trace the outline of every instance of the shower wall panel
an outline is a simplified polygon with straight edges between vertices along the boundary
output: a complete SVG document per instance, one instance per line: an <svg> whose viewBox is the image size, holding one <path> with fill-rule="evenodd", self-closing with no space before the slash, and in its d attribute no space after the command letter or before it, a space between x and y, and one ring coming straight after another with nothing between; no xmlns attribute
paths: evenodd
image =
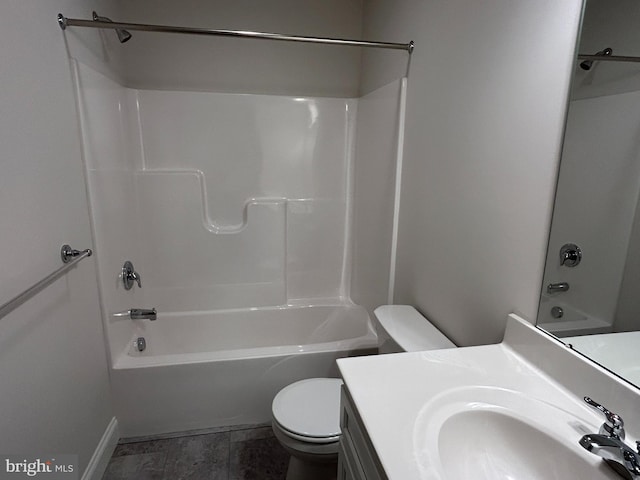
<svg viewBox="0 0 640 480"><path fill-rule="evenodd" d="M134 105L138 110L139 128L143 154L140 169L136 175L138 240L141 246L140 268L145 276L144 302L166 311L207 310L253 306L315 303L344 297L347 293L345 278L345 243L349 198L349 166L356 109L356 100L168 91L136 91Z"/></svg>
<svg viewBox="0 0 640 480"><path fill-rule="evenodd" d="M112 357L117 356L121 348L131 336L133 327L126 317L119 317L113 315L141 305L138 287L126 292L120 278L123 262L131 259L135 264L140 252L136 231L136 200L134 176L136 158L139 154L139 144L136 140L136 115L128 106L136 104L133 94L113 80L80 62L73 62L82 137L82 144L86 170L102 306L109 332ZM114 351L113 345L119 345Z"/></svg>
<svg viewBox="0 0 640 480"><path fill-rule="evenodd" d="M363 306L372 314L374 309L388 301L389 281L391 264L395 185L398 156L398 142L401 126L400 111L402 80L397 80L364 96L359 99L359 112L356 145L354 185L353 254L354 258L351 288L352 300Z"/></svg>
<svg viewBox="0 0 640 480"><path fill-rule="evenodd" d="M82 64L78 64L76 77L103 304L113 357L117 356L133 334L134 324L125 313L132 308L156 308L161 313L253 307L334 303L348 299L348 231L351 190L351 165L357 101L348 99L163 91L141 91L129 89ZM125 260L131 260L142 278L142 288L124 289L120 271Z"/></svg>
<svg viewBox="0 0 640 480"><path fill-rule="evenodd" d="M148 278L142 291L145 302L163 312L178 311L207 310L245 306L248 299L255 305L272 304L277 305L286 304L285 273L285 224L286 204L284 199L249 202L244 207L246 223L235 231L221 233L213 229L204 213L201 174L194 172L137 172L136 179L140 212L138 224L138 237L141 245L140 268Z"/></svg>

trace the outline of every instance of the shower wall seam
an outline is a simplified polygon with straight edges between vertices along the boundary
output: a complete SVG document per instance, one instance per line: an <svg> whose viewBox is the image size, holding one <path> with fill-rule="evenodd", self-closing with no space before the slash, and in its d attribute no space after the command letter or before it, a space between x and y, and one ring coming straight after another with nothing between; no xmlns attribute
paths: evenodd
<svg viewBox="0 0 640 480"><path fill-rule="evenodd" d="M392 304L394 303L397 254L401 195L403 159L404 153L404 137L406 110L406 101L408 80L405 76L401 81L401 86L399 103L396 154L396 163L393 217L389 272L387 304Z"/></svg>
<svg viewBox="0 0 640 480"><path fill-rule="evenodd" d="M79 68L77 59L69 56L70 67L72 80L72 84L74 91L75 106L78 118L78 131L83 170L83 175L85 179L85 188L89 215L91 236L94 250L99 253L101 248L96 229L95 206L96 201L90 187L89 172L89 166L87 156L87 140L88 134L86 130L86 120L84 112L84 104L82 100L82 91ZM102 331L105 339L109 339L107 324L107 308L106 301L104 297L104 285L102 281L102 267L99 256L96 255L95 267L100 313L102 320ZM113 366L113 355L106 341L104 347L108 364ZM111 377L111 369L108 369L108 376Z"/></svg>
<svg viewBox="0 0 640 480"><path fill-rule="evenodd" d="M339 295L344 299L351 300L351 286L352 260L354 204L355 170L355 142L357 126L358 107L358 99L353 98L346 103L345 114L346 118L345 125L345 137L344 154L346 159L345 172L346 176L345 189L345 205L343 259L342 267L341 284ZM349 102L353 102L353 114L349 109Z"/></svg>

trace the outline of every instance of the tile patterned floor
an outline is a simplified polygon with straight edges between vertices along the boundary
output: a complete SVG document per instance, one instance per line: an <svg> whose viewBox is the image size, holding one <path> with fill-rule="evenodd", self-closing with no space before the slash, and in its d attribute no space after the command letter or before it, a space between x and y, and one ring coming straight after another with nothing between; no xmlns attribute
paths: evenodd
<svg viewBox="0 0 640 480"><path fill-rule="evenodd" d="M269 426L256 428L225 431L170 438L150 440L118 445L103 476L104 480L284 480L289 458L288 454L274 437Z"/></svg>

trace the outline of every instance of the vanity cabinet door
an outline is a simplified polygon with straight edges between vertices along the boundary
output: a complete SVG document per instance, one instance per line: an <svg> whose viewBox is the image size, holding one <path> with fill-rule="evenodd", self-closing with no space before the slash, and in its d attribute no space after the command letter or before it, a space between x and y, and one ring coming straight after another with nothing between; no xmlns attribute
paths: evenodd
<svg viewBox="0 0 640 480"><path fill-rule="evenodd" d="M344 477L348 479L352 478L356 480L387 480L387 476L385 475L364 427L345 387L343 385L341 399L341 423L342 437L340 441L339 458L339 465L344 465L345 475L352 475ZM341 469L338 474L342 474Z"/></svg>
<svg viewBox="0 0 640 480"><path fill-rule="evenodd" d="M353 457L353 452L344 447L344 443L341 439L339 446L338 461L338 473L337 480L366 480L360 466Z"/></svg>

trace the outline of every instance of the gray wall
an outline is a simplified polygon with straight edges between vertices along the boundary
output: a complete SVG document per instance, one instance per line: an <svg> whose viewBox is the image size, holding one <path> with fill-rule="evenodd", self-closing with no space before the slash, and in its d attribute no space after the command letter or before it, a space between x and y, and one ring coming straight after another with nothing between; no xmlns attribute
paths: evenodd
<svg viewBox="0 0 640 480"><path fill-rule="evenodd" d="M135 37L123 46L125 62L125 85L130 87L166 90L185 90L293 95L352 97L357 95L360 69L360 48L354 48L246 39L134 32ZM357 38L361 35L362 5L361 0L273 0L265 1L245 0L184 0L120 0L122 21L236 30L249 30L298 35Z"/></svg>
<svg viewBox="0 0 640 480"><path fill-rule="evenodd" d="M465 1L366 0L363 37L416 42L409 77L395 303L414 304L459 345L494 343L502 338L507 314L514 310L534 322L537 309L574 51L582 3L578 0L521 2L511 0ZM406 67L406 59L386 53L368 52L364 54L362 92L368 92L391 80Z"/></svg>
<svg viewBox="0 0 640 480"><path fill-rule="evenodd" d="M87 16L88 9L81 0L30 1L11 0L4 2L0 25L0 85L0 138L2 165L0 180L0 221L2 225L0 282L1 304L61 266L59 249L65 242L82 249L92 246L92 242L75 103L64 35L56 23L56 13ZM0 452L31 456L55 453L79 453L82 473L113 415L109 394L108 375L100 312L94 258L82 260L77 267L0 321ZM87 35L75 33L68 37L88 61L109 68L100 42ZM93 3L98 9L104 2L97 1Z"/></svg>

